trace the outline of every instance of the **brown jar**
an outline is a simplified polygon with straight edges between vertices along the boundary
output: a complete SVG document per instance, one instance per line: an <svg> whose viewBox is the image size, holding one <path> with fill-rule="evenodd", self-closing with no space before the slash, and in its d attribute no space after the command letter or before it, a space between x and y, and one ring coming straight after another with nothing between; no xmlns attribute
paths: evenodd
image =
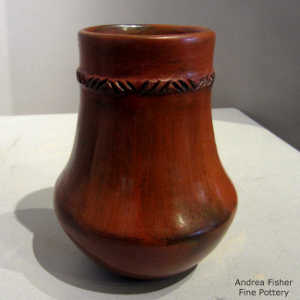
<svg viewBox="0 0 300 300"><path fill-rule="evenodd" d="M158 278L173 275L192 268L216 246L232 221L237 205L236 193L220 162L215 144L211 114L211 90L214 80L213 55L215 40L214 32L203 27L164 25L103 25L84 29L79 32L80 64L77 74L81 87L81 100L76 137L70 160L56 183L55 210L61 224L68 236L89 256L99 263L123 275L138 278Z"/></svg>

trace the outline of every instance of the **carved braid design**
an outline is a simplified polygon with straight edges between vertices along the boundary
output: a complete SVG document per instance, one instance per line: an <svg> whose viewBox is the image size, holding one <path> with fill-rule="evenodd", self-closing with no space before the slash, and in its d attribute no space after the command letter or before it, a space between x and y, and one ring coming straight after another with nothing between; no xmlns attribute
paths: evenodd
<svg viewBox="0 0 300 300"><path fill-rule="evenodd" d="M198 79L189 79L149 80L137 81L139 80L126 80L110 79L105 77L101 77L97 75L87 74L81 71L77 70L77 78L80 84L84 86L97 92L102 92L120 96L122 95L135 94L142 96L157 95L161 95L179 93L183 93L187 92L196 91L203 88L212 86L215 78L215 73L212 73Z"/></svg>

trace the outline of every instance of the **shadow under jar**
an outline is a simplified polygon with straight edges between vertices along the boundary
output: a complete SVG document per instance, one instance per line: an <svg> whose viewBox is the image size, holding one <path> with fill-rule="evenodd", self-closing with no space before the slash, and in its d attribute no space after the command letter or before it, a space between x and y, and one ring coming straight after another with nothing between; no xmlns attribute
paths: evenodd
<svg viewBox="0 0 300 300"><path fill-rule="evenodd" d="M214 80L213 57L215 38L214 32L203 27L166 25L104 25L84 29L79 32L80 55L80 66L77 72L77 78L81 85L81 101L75 142L69 162L56 183L55 208L59 221L67 234L85 253L99 263L122 275L145 279L166 277L191 269L216 246L232 221L237 205L236 193L219 160L214 138L210 106L211 88Z"/></svg>

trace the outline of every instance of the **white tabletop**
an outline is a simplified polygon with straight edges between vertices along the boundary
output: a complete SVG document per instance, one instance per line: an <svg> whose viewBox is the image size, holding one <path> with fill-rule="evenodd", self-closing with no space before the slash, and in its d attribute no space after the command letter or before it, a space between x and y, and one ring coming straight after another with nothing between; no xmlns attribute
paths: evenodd
<svg viewBox="0 0 300 300"><path fill-rule="evenodd" d="M91 263L67 238L58 224L52 208L53 184L68 159L73 141L77 116L72 114L0 117L0 300L18 299L33 300L56 299L60 300L119 299L175 299L220 300L253 299L300 299L300 244L299 240L300 226L299 209L300 197L300 153L236 109L216 109L213 111L215 134L219 152L225 168L236 186L239 198L239 205L235 220L219 246L191 273L183 278L176 278L159 281L136 281L117 277ZM288 296L239 296L239 288L251 289L259 292L259 288L289 291ZM264 282L266 286L234 286L237 280L259 279ZM293 280L291 286L267 286L268 278Z"/></svg>

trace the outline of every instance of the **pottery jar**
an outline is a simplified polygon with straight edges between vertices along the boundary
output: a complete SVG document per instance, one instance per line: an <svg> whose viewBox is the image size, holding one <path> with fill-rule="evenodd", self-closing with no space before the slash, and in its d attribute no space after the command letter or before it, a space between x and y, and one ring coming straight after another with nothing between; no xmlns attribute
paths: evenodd
<svg viewBox="0 0 300 300"><path fill-rule="evenodd" d="M232 221L237 205L236 191L221 164L215 144L211 113L211 91L215 76L213 65L215 34L212 30L195 26L155 25L104 25L84 29L79 32L80 62L77 77L81 87L81 97L76 136L71 156L56 184L55 195L55 210L60 223L67 234L80 249L98 263L120 274L137 278L160 278L180 273L193 267L217 245Z"/></svg>

